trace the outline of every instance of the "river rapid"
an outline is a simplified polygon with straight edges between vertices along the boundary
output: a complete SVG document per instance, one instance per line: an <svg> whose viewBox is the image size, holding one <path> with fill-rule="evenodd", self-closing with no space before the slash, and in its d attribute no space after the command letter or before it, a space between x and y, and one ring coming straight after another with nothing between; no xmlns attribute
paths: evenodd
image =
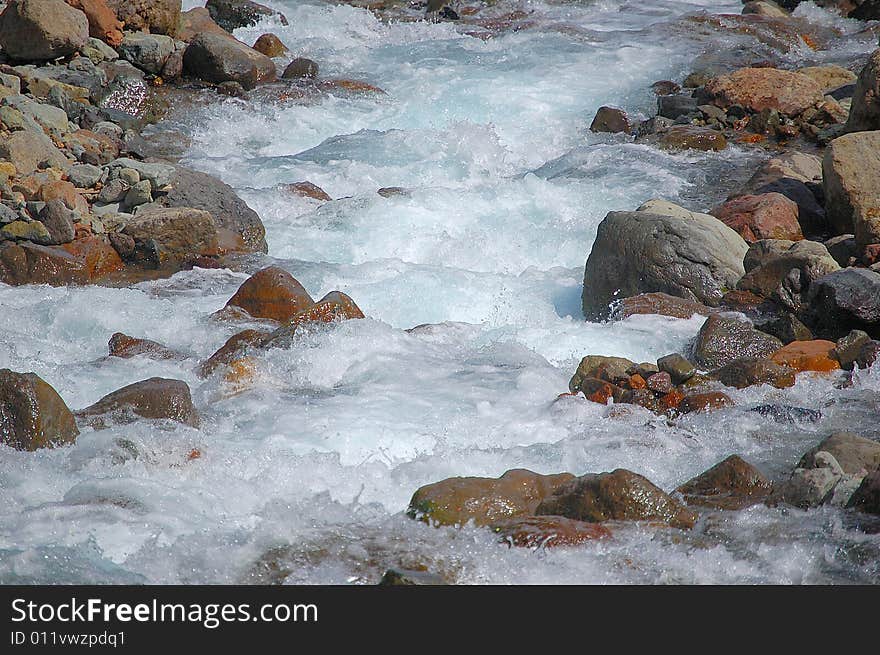
<svg viewBox="0 0 880 655"><path fill-rule="evenodd" d="M879 437L880 370L861 371L850 389L802 376L792 389L753 388L731 393L736 407L669 421L633 406L624 412L576 398L557 399L584 354L617 355L644 362L685 348L704 320L640 316L606 324L584 322L580 309L583 269L599 222L609 210L630 210L657 196L704 212L748 178L763 154L736 144L721 153L668 153L621 135L591 134L587 126L600 105L617 105L644 119L656 113L652 82L685 77L701 55L752 47L792 66L846 60L875 48L876 36L856 34L815 52L804 42L784 46L687 18L706 12L739 14L740 2L500 1L482 16L497 16L496 23L416 21L424 13L401 7L380 17L355 6L289 0L265 3L286 13L289 27L270 20L234 33L247 44L271 30L292 50L280 63L305 55L321 65L321 76L362 80L385 90L385 95L332 92L310 102L289 102L254 93L249 100L213 96L152 129L186 134L183 164L222 177L258 212L267 229L268 256L251 258L240 270L198 268L130 287L0 287L0 367L35 372L56 388L71 408L82 408L121 386L153 376L186 380L203 419L200 429L148 420L98 431L85 428L74 446L30 453L3 447L0 459L0 583L376 583L387 567L426 568L458 583L866 583L880 580L880 538L837 509L753 508L706 515L692 532L633 525L616 529L612 539L554 550L507 548L485 529L433 528L403 515L417 487L451 476L497 476L511 468L580 474L630 468L668 491L734 452L780 480L805 451L835 429ZM336 288L352 296L368 318L303 332L293 343L255 356L256 376L245 386L195 375L194 367L241 327L212 318L250 273L271 263L287 269L317 298ZM107 358L107 339L117 331L162 342L189 355L184 361ZM767 402L821 410L820 421L775 422L748 409ZM795 14L850 35L863 27L806 3ZM284 192L282 185L305 180L317 184L336 200L323 203ZM382 197L380 187L405 187L408 194Z"/></svg>

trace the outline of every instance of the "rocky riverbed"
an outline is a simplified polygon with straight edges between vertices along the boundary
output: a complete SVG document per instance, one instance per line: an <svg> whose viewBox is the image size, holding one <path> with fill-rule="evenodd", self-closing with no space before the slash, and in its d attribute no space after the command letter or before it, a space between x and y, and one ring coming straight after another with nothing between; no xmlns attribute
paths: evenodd
<svg viewBox="0 0 880 655"><path fill-rule="evenodd" d="M880 206L880 3L785 3L616 2L251 2L244 0L9 0L0 6L0 583L875 583L880 577Z"/></svg>

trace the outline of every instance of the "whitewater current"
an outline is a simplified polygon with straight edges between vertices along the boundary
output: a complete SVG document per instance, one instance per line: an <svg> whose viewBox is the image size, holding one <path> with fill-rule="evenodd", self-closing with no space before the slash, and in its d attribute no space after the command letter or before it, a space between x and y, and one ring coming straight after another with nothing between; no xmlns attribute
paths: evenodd
<svg viewBox="0 0 880 655"><path fill-rule="evenodd" d="M103 430L84 429L74 446L29 453L0 446L0 583L375 583L388 567L426 568L459 583L785 583L876 582L880 573L880 540L838 509L755 508L709 515L691 532L634 525L618 528L611 539L569 549L509 549L487 530L431 527L403 515L417 487L451 476L497 476L510 468L581 474L627 467L669 490L735 452L778 481L821 437L841 428L876 437L880 371L861 372L851 388L833 392L828 381L802 376L792 389L755 388L732 393L736 407L669 421L634 406L622 411L571 397L557 401L582 355L603 353L645 362L686 347L703 321L644 316L608 323L585 323L580 310L583 270L598 224L609 210L630 210L657 196L703 211L724 199L761 160L758 151L734 145L720 153L668 153L621 135L593 135L587 128L598 106L615 105L642 119L654 115L653 81L684 78L698 56L739 47L770 48L788 66L844 61L873 49L877 37L856 35L861 26L806 3L795 14L850 37L815 52L804 41L784 48L686 18L710 13L740 13L740 2L500 1L485 14L518 28L417 20L421 12L401 8L398 20L384 20L357 6L288 0L265 3L287 14L288 27L271 18L234 34L246 43L271 30L291 49L277 64L302 55L319 62L322 77L366 81L386 94L330 92L304 103L253 94L249 100L212 96L154 128L186 135L183 164L216 175L235 188L265 222L269 251L238 270L198 268L127 288L0 286L0 367L40 374L75 410L126 384L154 376L186 380L203 419L200 428L147 420ZM255 355L256 375L247 385L232 385L221 373L200 380L193 368L241 327L212 318L250 273L271 263L287 269L317 298L336 288L352 296L368 318L303 332L292 344ZM107 339L116 331L155 340L189 355L184 361L107 358ZM768 402L821 410L819 422L777 423L748 409ZM325 203L289 194L282 186L308 179L336 199ZM404 187L408 193L382 197L381 187ZM405 329L424 323L438 324L412 333Z"/></svg>

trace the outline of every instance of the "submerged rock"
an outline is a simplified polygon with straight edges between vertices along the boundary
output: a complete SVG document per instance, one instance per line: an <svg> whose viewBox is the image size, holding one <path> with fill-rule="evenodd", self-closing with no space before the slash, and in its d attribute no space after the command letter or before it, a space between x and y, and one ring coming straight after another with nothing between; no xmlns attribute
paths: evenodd
<svg viewBox="0 0 880 655"><path fill-rule="evenodd" d="M777 364L770 359L757 357L746 357L736 359L728 364L709 373L708 377L718 381L725 385L740 389L756 385L769 384L778 388L785 388L793 386L796 380L795 373L792 369Z"/></svg>
<svg viewBox="0 0 880 655"><path fill-rule="evenodd" d="M699 505L724 509L740 509L763 501L772 492L772 484L760 471L737 455L731 456L680 486L676 491L682 494L689 505Z"/></svg>
<svg viewBox="0 0 880 655"><path fill-rule="evenodd" d="M552 496L542 501L534 512L538 515L556 515L587 522L602 522L611 520L663 522L673 527L692 528L696 521L696 515L653 484L645 477L624 469L617 469L611 473L589 474L574 479L555 490Z"/></svg>
<svg viewBox="0 0 880 655"><path fill-rule="evenodd" d="M695 313L707 316L717 311L700 303L688 300L660 292L653 292L640 294L625 298L611 311L614 318L626 318L633 315L652 314L685 319L691 318Z"/></svg>
<svg viewBox="0 0 880 655"><path fill-rule="evenodd" d="M582 299L584 315L589 319L603 318L608 315L610 303L617 299L649 292L661 292L716 307L723 296L723 289L733 287L744 273L743 258L748 246L738 234L713 217L673 207L667 216L656 212L663 209L651 207L651 211L610 212L599 225L597 235L586 264Z"/></svg>
<svg viewBox="0 0 880 655"><path fill-rule="evenodd" d="M625 111L612 107L604 106L600 107L590 126L590 131L594 132L625 133L631 132L632 126Z"/></svg>
<svg viewBox="0 0 880 655"><path fill-rule="evenodd" d="M396 568L387 570L378 584L381 586L440 585L447 585L448 583L441 577L435 574L425 571Z"/></svg>
<svg viewBox="0 0 880 655"><path fill-rule="evenodd" d="M880 468L864 478L859 486L851 497L846 506L852 508L871 514L880 514Z"/></svg>
<svg viewBox="0 0 880 655"><path fill-rule="evenodd" d="M612 532L602 525L558 516L527 516L505 520L491 526L491 530L499 535L501 541L515 547L534 548L550 548L563 546L577 546L590 541L611 538Z"/></svg>
<svg viewBox="0 0 880 655"><path fill-rule="evenodd" d="M6 369L0 369L0 443L19 450L32 451L42 448L51 447L74 443L79 433L73 415L65 403L53 388L34 373L19 373Z"/></svg>
<svg viewBox="0 0 880 655"><path fill-rule="evenodd" d="M424 486L417 490L411 499L407 513L411 518L418 518L442 525L463 525L472 519L476 525L487 526L508 518L534 514L538 505L564 484L574 479L572 474L541 475L524 469L506 471L500 478L457 477Z"/></svg>
<svg viewBox="0 0 880 655"><path fill-rule="evenodd" d="M186 355L168 348L162 344L151 340L132 337L118 331L112 335L108 343L109 356L127 359L132 357L144 355L152 359L165 360L178 360L185 359Z"/></svg>
<svg viewBox="0 0 880 655"><path fill-rule="evenodd" d="M582 358L575 373L569 383L569 389L573 392L581 389L581 384L585 379L596 378L611 382L620 381L629 379L629 370L634 366L634 362L625 358L594 355L590 355Z"/></svg>
<svg viewBox="0 0 880 655"><path fill-rule="evenodd" d="M77 419L88 425L98 428L105 427L108 422L126 423L133 421L138 417L148 419L169 419L193 427L198 427L200 420L192 401L189 387L184 381L154 377L124 387L105 396L92 405L76 413Z"/></svg>

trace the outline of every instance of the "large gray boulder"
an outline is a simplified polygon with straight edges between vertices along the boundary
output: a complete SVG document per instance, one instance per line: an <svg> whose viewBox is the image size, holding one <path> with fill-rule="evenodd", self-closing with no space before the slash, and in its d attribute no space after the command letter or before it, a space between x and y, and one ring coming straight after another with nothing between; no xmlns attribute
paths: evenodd
<svg viewBox="0 0 880 655"><path fill-rule="evenodd" d="M713 216L696 213L663 201L651 201L635 212L610 212L599 225L596 238L586 264L582 300L584 315L591 320L607 317L610 303L615 300L649 292L660 292L717 307L726 289L733 289L744 273L743 259L749 247L741 236Z"/></svg>
<svg viewBox="0 0 880 655"><path fill-rule="evenodd" d="M62 0L12 0L0 16L0 45L5 53L13 59L26 60L48 60L72 54L86 45L89 37L89 26L85 13L71 7Z"/></svg>
<svg viewBox="0 0 880 655"><path fill-rule="evenodd" d="M845 268L822 277L812 284L809 296L809 306L807 314L807 322L819 338L836 339L845 335L854 329L862 330L875 339L880 338L880 274L869 269L857 268Z"/></svg>
<svg viewBox="0 0 880 655"><path fill-rule="evenodd" d="M177 166L169 181L170 189L166 194L158 198L157 202L166 207L190 207L207 211L211 214L218 231L221 247L227 250L246 252L267 252L268 248L265 238L265 229L259 217L235 192L230 186L210 175Z"/></svg>
<svg viewBox="0 0 880 655"><path fill-rule="evenodd" d="M877 181L880 177L880 131L867 131L847 134L832 141L827 148L823 160L823 187L825 192L827 218L837 234L854 233L858 245L862 247L872 243L880 243L880 185Z"/></svg>
<svg viewBox="0 0 880 655"><path fill-rule="evenodd" d="M195 36L184 51L183 68L186 75L218 84L229 81L237 82L247 89L252 89L258 84L275 80L277 72L274 62L268 57L239 41L228 36L205 32Z"/></svg>
<svg viewBox="0 0 880 655"><path fill-rule="evenodd" d="M880 50L875 50L860 73L856 83L849 115L846 125L847 132L854 132L880 129L880 74Z"/></svg>

